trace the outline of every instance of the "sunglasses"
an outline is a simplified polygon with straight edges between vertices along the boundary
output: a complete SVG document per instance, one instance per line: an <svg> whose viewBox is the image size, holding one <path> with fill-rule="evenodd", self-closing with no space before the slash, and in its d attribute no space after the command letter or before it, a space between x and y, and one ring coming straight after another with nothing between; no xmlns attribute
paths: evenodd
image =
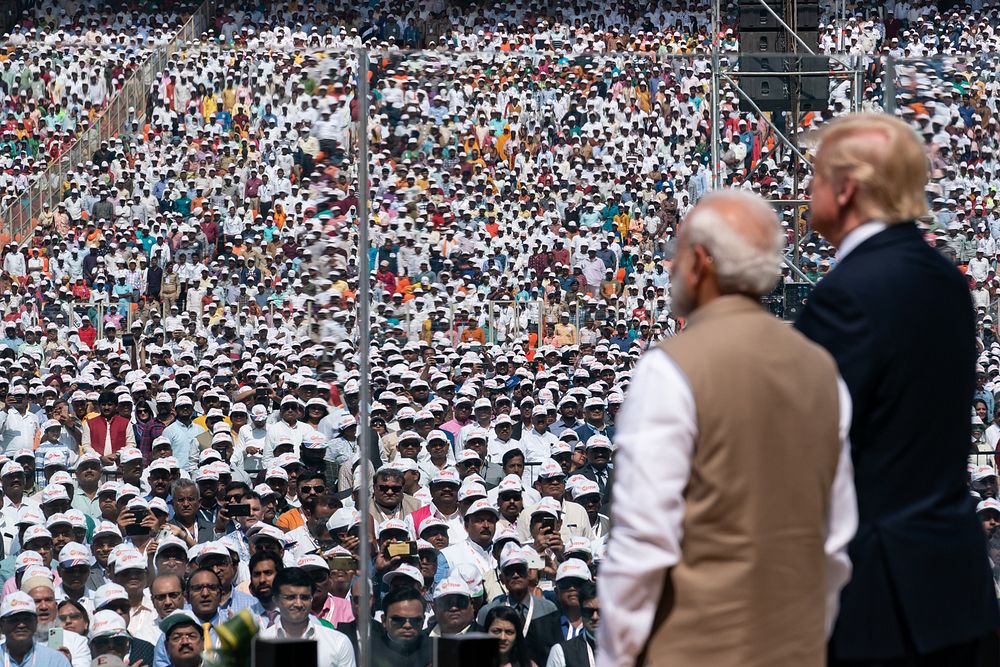
<svg viewBox="0 0 1000 667"><path fill-rule="evenodd" d="M401 493L403 486L380 484L376 486L383 493L388 494L392 494Z"/></svg>
<svg viewBox="0 0 1000 667"><path fill-rule="evenodd" d="M528 569L526 564L513 564L515 565L510 565L503 569L503 573L507 576L519 576L523 578L527 577Z"/></svg>
<svg viewBox="0 0 1000 667"><path fill-rule="evenodd" d="M415 616L411 617L394 615L389 617L389 621L394 628L401 629L409 625L415 629L421 629L424 624L424 617L420 616Z"/></svg>
<svg viewBox="0 0 1000 667"><path fill-rule="evenodd" d="M585 618L589 619L595 616L600 616L600 608L595 608L581 607L581 615Z"/></svg>
<svg viewBox="0 0 1000 667"><path fill-rule="evenodd" d="M556 588L563 591L570 590L580 590L582 583L580 580L572 579L565 579L561 581L556 583Z"/></svg>
<svg viewBox="0 0 1000 667"><path fill-rule="evenodd" d="M238 495L226 496L226 500L229 502L235 502L237 503L243 500L245 496L243 493Z"/></svg>
<svg viewBox="0 0 1000 667"><path fill-rule="evenodd" d="M154 601L161 602L168 600L174 600L178 599L182 597L182 591L170 591L165 593L155 594L152 597Z"/></svg>
<svg viewBox="0 0 1000 667"><path fill-rule="evenodd" d="M459 609L465 609L469 607L471 603L470 598L460 595L447 595L440 598L440 603L443 609L449 609L455 608Z"/></svg>
<svg viewBox="0 0 1000 667"><path fill-rule="evenodd" d="M312 493L319 494L324 493L326 489L325 486L304 486L300 488L302 493Z"/></svg>

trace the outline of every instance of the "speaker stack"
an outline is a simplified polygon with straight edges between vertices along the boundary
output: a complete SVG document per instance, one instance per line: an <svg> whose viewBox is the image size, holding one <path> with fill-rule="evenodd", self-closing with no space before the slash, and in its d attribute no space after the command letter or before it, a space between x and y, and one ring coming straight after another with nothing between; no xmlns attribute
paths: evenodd
<svg viewBox="0 0 1000 667"><path fill-rule="evenodd" d="M769 11L756 0L740 0L740 72L759 74L773 74L773 76L749 76L740 78L740 88L765 112L791 111L795 84L799 82L799 112L827 110L829 105L829 76L823 75L789 76L801 72L825 72L829 70L829 58L809 55ZM817 2L785 2L781 0L768 0L767 5L790 26L792 22L788 10L797 3L797 34L814 52L818 52L819 7ZM740 111L754 111L753 107L741 97ZM757 54L790 54L786 55L761 55Z"/></svg>

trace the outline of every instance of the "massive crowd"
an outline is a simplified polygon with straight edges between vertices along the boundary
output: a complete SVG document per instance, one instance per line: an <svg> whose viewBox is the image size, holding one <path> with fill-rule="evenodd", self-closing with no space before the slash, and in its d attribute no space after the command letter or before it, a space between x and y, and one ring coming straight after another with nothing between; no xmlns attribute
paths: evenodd
<svg viewBox="0 0 1000 667"><path fill-rule="evenodd" d="M708 3L483 2L462 8L437 0L413 3L220 3L211 31L179 50L148 88L148 109L65 178L63 199L41 214L29 244L4 248L0 278L0 396L8 406L0 418L4 598L0 621L34 608L39 636L59 625L74 667L104 652L154 665L185 664L219 636L199 629L248 609L267 634L317 637L324 664L353 665L359 585L372 586L376 656L427 665L427 637L480 627L500 635L510 664L584 665L600 612L594 584L609 525L614 425L637 356L679 326L670 311L670 266L678 222L711 186ZM897 3L857 10L840 35L827 18L820 44L864 56L863 107L882 106L883 55L898 59L898 108L927 138L935 171L928 234L967 274L982 317L981 438L974 448L993 454L1000 427L994 396L1000 357L993 321L1000 219L995 216L996 74L967 55L997 41L995 8L938 16L933 2ZM192 8L175 2L144 12L104 12L92 0L62 11L45 2L12 33L0 65L0 191L9 201L83 130L152 47L167 42ZM722 91L721 180L779 200L795 197L792 154L761 119L739 111L737 93ZM373 393L369 424L358 424L358 289L358 152L357 46L371 48L370 175ZM802 223L801 270L818 280L837 260ZM806 130L852 108L849 80L834 79L830 111L803 119ZM374 543L371 582L358 581L358 540ZM993 467L973 471L973 488L985 498L997 494ZM727 55L739 47L729 11L720 40ZM359 460L358 430L368 428L375 446L369 461ZM358 465L372 467L373 488L360 489ZM369 503L374 524L359 526L358 503ZM983 516L1000 521L1000 504L984 499ZM792 243L795 208L782 212Z"/></svg>

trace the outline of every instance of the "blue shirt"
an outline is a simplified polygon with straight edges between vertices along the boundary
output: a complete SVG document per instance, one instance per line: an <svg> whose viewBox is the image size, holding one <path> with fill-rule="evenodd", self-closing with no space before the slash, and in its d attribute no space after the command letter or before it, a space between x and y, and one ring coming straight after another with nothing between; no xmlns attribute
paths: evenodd
<svg viewBox="0 0 1000 667"><path fill-rule="evenodd" d="M197 446L196 437L206 431L203 427L193 422L187 427L179 421L174 421L164 430L162 435L170 440L173 455L178 461L182 469L189 470L191 448Z"/></svg>
<svg viewBox="0 0 1000 667"><path fill-rule="evenodd" d="M70 667L70 663L63 654L55 650L39 644L36 642L30 650L26 653L22 662L18 662L8 655L6 651L6 646L0 646L0 662L11 667Z"/></svg>
<svg viewBox="0 0 1000 667"><path fill-rule="evenodd" d="M258 600L251 595L234 589L229 600L224 604L219 607L219 614L226 620L237 614L244 609L248 609L252 612L256 614L255 610L259 605Z"/></svg>

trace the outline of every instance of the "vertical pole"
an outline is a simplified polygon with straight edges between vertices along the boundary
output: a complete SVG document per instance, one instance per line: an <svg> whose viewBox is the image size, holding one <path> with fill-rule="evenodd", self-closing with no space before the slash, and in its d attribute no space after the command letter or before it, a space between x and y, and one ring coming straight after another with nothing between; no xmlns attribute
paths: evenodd
<svg viewBox="0 0 1000 667"><path fill-rule="evenodd" d="M796 73L802 71L801 63L797 57L793 56L796 72L790 77L791 103L791 124L790 139L795 150L792 157L793 175L793 199L801 199L799 175L800 161L798 154L798 140L799 118L801 87L801 76ZM800 222L799 205L794 205L792 220L794 225L793 236L794 243L793 254L795 264L800 266ZM797 2L793 0L788 0L786 7L786 17L793 32L797 31ZM796 40L790 40L790 47L793 54L797 54L799 50Z"/></svg>
<svg viewBox="0 0 1000 667"><path fill-rule="evenodd" d="M712 185L714 189L718 189L722 186L721 179L719 159L720 144L719 127L720 102L719 97L719 91L720 79L718 74L720 65L718 40L719 28L720 0L713 0L712 7L712 67L710 122L711 124L711 165Z"/></svg>
<svg viewBox="0 0 1000 667"><path fill-rule="evenodd" d="M488 340L489 344L496 344L496 338L494 332L495 319L494 316L494 309L495 301L491 299L488 303L488 316L489 338Z"/></svg>
<svg viewBox="0 0 1000 667"><path fill-rule="evenodd" d="M860 55L855 57L853 77L853 111L859 114L862 110L864 77L864 73L862 69L865 63L865 57Z"/></svg>
<svg viewBox="0 0 1000 667"><path fill-rule="evenodd" d="M369 468L371 441L368 415L370 402L370 360L369 356L370 326L369 204L368 124L369 110L368 78L369 70L369 53L363 48L357 50L357 87L359 120L358 167L359 226L358 233L359 255L359 297L358 302L360 386L359 421L358 433L359 455L362 463L359 467L361 489L359 493L361 522L364 530L359 547L359 556L362 581L360 596L358 627L360 667L368 667L371 663L370 644L371 600L371 552L367 532L371 519L369 498L371 483L371 474Z"/></svg>
<svg viewBox="0 0 1000 667"><path fill-rule="evenodd" d="M883 81L883 109L885 113L895 115L896 107L896 67L894 58L891 56L887 56L884 62Z"/></svg>

